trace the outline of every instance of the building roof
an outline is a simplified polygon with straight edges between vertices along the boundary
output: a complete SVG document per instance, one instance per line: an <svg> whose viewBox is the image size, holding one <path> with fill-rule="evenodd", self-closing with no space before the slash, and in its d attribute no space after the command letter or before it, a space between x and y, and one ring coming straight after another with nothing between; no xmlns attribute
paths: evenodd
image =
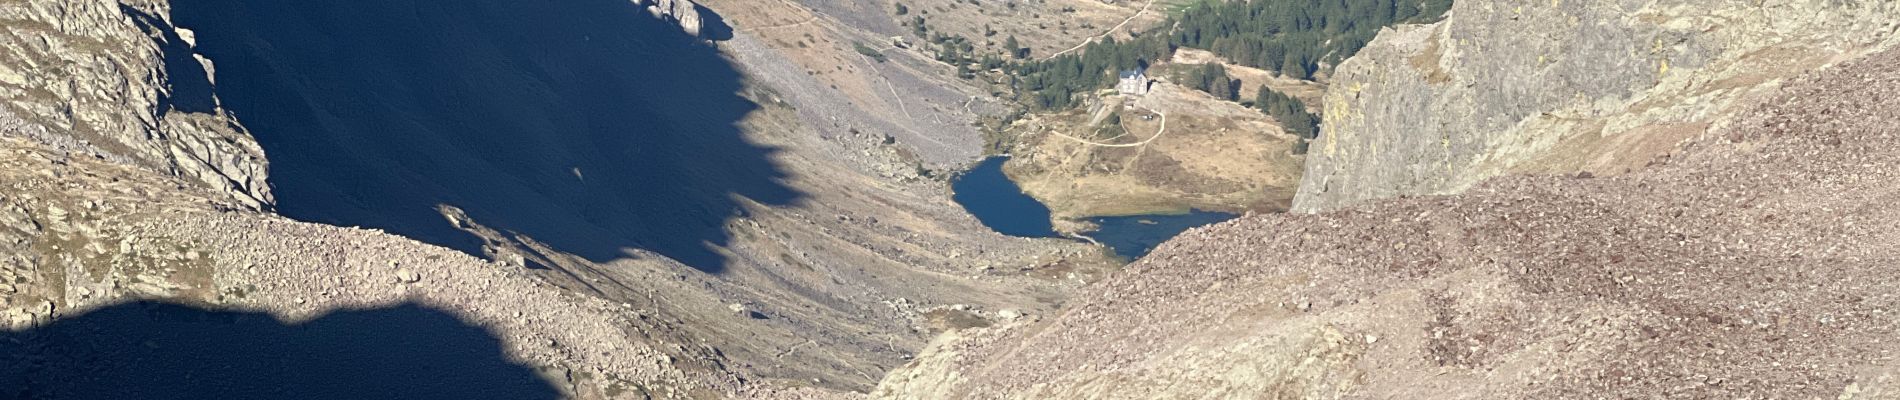
<svg viewBox="0 0 1900 400"><path fill-rule="evenodd" d="M1145 72L1143 68L1135 68L1137 69L1124 70L1119 73L1119 77L1122 79L1128 79L1135 78L1139 76L1144 76Z"/></svg>

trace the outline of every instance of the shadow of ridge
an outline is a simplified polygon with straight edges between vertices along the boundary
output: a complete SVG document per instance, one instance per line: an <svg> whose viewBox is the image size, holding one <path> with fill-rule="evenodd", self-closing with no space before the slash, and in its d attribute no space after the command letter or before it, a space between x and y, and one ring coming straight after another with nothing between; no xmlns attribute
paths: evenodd
<svg viewBox="0 0 1900 400"><path fill-rule="evenodd" d="M500 341L485 329L470 325L443 311L412 304L373 309L335 311L308 322L288 325L265 313L218 311L162 302L142 301L117 305L67 317L21 333L0 331L0 399L208 399L231 398L329 399L356 398L453 399L551 399L559 397L559 391L529 368L509 360Z"/></svg>
<svg viewBox="0 0 1900 400"><path fill-rule="evenodd" d="M734 35L734 28L729 24L718 14L714 11L698 4L694 4L693 8L698 13L701 18L701 25L699 35L707 40L716 41L727 41L733 39Z"/></svg>
<svg viewBox="0 0 1900 400"><path fill-rule="evenodd" d="M210 113L216 110L215 92L207 71L192 55L191 48L173 29L167 22L122 3L119 9L146 33L153 36L160 50L163 61L163 77L167 92L159 93L158 117L163 118L165 114L175 111L189 113Z"/></svg>
<svg viewBox="0 0 1900 400"><path fill-rule="evenodd" d="M730 242L725 221L743 211L741 198L769 205L790 205L803 196L783 183L786 176L770 158L776 150L750 144L736 124L759 107L742 96L741 74L711 46L623 0L577 0L554 2L491 0L340 2L248 2L237 0L175 0L172 21L197 32L198 52L214 61L219 99L256 137L268 154L279 212L293 218L337 225L376 228L481 256L483 241L448 222L437 207L455 206L477 223L600 263L626 257L632 248L646 249L708 272L720 272L728 261L720 249Z"/></svg>

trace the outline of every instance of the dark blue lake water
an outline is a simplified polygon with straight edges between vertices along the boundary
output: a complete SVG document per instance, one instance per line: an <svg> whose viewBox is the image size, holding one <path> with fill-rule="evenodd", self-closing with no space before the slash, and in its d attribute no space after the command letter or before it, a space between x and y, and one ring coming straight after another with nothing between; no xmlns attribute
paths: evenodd
<svg viewBox="0 0 1900 400"><path fill-rule="evenodd" d="M1147 254L1160 244L1189 229L1221 222L1236 218L1234 214L1194 210L1188 213L1177 215L1147 215L1092 218L1088 220L1099 226L1097 230L1086 234L1110 248L1118 255L1131 261Z"/></svg>
<svg viewBox="0 0 1900 400"><path fill-rule="evenodd" d="M953 199L988 227L1002 234L1023 237L1056 237L1050 221L1050 210L1035 199L1023 193L1019 187L1004 174L1001 168L1007 157L991 157L981 162L974 168L954 181L952 185Z"/></svg>
<svg viewBox="0 0 1900 400"><path fill-rule="evenodd" d="M1050 221L1050 210L1044 205L1022 192L1020 188L1003 173L1002 165L1008 158L992 156L952 182L953 198L980 221L997 232L1018 237L1061 237L1054 230ZM1188 229L1234 218L1234 214L1194 210L1186 214L1172 215L1146 215L1090 218L1090 222L1098 225L1098 229L1086 235L1110 248L1116 255L1132 260L1145 255L1156 246Z"/></svg>

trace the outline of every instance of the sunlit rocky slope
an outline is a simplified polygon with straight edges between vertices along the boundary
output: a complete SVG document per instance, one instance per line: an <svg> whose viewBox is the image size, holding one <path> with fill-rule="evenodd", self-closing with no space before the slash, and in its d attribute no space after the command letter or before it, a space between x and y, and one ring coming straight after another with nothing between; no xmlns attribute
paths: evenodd
<svg viewBox="0 0 1900 400"><path fill-rule="evenodd" d="M941 338L915 362L889 375L872 397L912 399L969 398L1306 398L1891 398L1900 391L1899 320L1894 319L1900 227L1900 169L1900 51L1887 51L1795 78L1735 116L1732 123L1681 143L1681 149L1655 165L1615 177L1523 176L1492 179L1458 195L1417 197L1354 206L1322 214L1257 215L1185 234L1088 290L1061 313L1034 321L963 331Z"/></svg>
<svg viewBox="0 0 1900 400"><path fill-rule="evenodd" d="M221 318L235 312L315 326L369 315L462 321L453 335L493 336L489 356L503 355L545 389L581 398L718 397L793 386L816 392L865 391L942 329L991 321L1002 311L1045 313L1110 262L1098 249L1070 241L1009 238L988 231L949 200L945 184L925 174L975 160L980 141L964 108L921 106L926 99L964 99L968 88L929 81L918 84L906 120L893 120L863 97L800 72L804 67L709 8L683 1L579 1L539 4L497 1L338 3L261 3L214 0L102 2L0 1L0 127L6 134L0 270L7 331L32 349L8 355L68 362L55 338L78 328L136 333L150 329L118 318L135 298L182 305L151 308ZM6 390L87 395L58 389L72 369L9 363ZM93 361L112 371L157 370L128 357ZM133 387L133 376L102 374L91 387ZM892 73L930 76L934 69Z"/></svg>

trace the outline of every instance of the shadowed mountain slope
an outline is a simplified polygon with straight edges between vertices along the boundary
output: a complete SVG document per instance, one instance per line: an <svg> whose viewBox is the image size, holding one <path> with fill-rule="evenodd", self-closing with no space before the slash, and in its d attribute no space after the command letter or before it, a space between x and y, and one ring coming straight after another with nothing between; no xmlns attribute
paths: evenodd
<svg viewBox="0 0 1900 400"><path fill-rule="evenodd" d="M374 227L479 255L484 243L446 216L460 209L476 224L518 235L600 263L628 256L631 248L646 249L713 273L727 261L716 249L730 240L721 226L743 199L777 205L793 203L800 195L780 182L784 175L769 158L774 151L748 143L733 124L758 107L740 96L740 74L713 49L625 1L588 0L545 3L475 0L440 2L401 1L354 3L193 0L174 3L175 23L197 32L198 49L213 62L219 99L250 128L271 159L279 212L295 218L340 225Z"/></svg>

